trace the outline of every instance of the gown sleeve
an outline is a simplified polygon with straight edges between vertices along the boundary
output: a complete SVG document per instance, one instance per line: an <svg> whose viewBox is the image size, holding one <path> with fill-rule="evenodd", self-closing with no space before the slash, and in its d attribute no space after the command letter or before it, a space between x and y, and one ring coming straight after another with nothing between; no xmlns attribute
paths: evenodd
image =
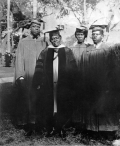
<svg viewBox="0 0 120 146"><path fill-rule="evenodd" d="M21 77L24 77L25 75L25 71L24 67L25 69L24 56L24 49L22 41L20 41L18 45L18 47L16 53L16 57L15 70L15 80L16 80Z"/></svg>
<svg viewBox="0 0 120 146"><path fill-rule="evenodd" d="M40 54L37 61L36 62L35 72L33 78L33 88L37 88L37 87L42 85L43 83L43 78L44 64L44 49Z"/></svg>

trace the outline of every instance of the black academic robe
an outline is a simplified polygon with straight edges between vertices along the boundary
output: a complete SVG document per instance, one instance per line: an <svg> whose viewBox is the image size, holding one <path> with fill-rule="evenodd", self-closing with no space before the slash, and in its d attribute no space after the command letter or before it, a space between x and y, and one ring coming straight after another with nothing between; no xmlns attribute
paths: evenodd
<svg viewBox="0 0 120 146"><path fill-rule="evenodd" d="M58 75L57 94L57 125L60 129L63 125L66 125L68 121L72 118L73 104L75 96L75 77L76 63L72 52L69 48L65 47L61 47L63 48L59 48L58 53L59 62L58 71ZM54 112L54 106L53 87L53 60L54 48L48 48L44 50L43 50L40 55L37 61L36 66L33 83L33 87L36 89L38 85L40 85L40 89L38 92L38 106L39 112L37 117L41 117L41 115L44 122L44 123L47 128L51 125ZM37 118L40 119L42 118ZM39 108L40 106L40 110Z"/></svg>
<svg viewBox="0 0 120 146"><path fill-rule="evenodd" d="M110 131L117 130L118 126L117 119L117 117L115 118L114 110L113 105L113 95L111 98L110 89L111 83L109 82L115 82L110 79L113 78L111 74L110 67L111 69L108 57L109 59L110 54L109 54L111 49L105 44L102 44L101 48L97 49L93 47L95 46L90 46L87 48L87 52L88 53L84 54L84 57L81 62L81 67L82 81L84 85L83 95L85 95L81 97L81 104L83 108L82 109L82 115L83 121L86 127L86 129L96 131ZM114 60L113 58L112 61Z"/></svg>
<svg viewBox="0 0 120 146"><path fill-rule="evenodd" d="M112 46L111 46L108 57L108 84L109 82L108 91L108 97L109 113L111 116L110 120L111 122L111 126L113 130L120 130L120 121L119 123L120 115L120 44L116 44Z"/></svg>

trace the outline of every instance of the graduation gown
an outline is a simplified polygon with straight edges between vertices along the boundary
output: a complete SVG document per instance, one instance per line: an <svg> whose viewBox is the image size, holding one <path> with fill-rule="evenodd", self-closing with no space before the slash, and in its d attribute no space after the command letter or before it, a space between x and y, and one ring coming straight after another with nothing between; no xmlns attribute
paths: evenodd
<svg viewBox="0 0 120 146"><path fill-rule="evenodd" d="M116 44L110 47L110 49L108 59L108 79L109 85L108 89L109 93L108 91L109 101L108 99L109 107L109 112L111 116L111 125L112 129L119 130L120 130L120 121L119 123L120 115L120 97L119 99L120 95L120 44Z"/></svg>
<svg viewBox="0 0 120 146"><path fill-rule="evenodd" d="M87 46L85 43L79 44L78 43L72 47L71 48L73 52L74 56L76 60L77 65L79 66L81 58L83 54L84 51L85 53Z"/></svg>
<svg viewBox="0 0 120 146"><path fill-rule="evenodd" d="M81 62L81 66L82 74L84 85L84 91L85 93L83 99L81 103L83 107L82 111L83 115L84 122L86 127L86 129L96 131L110 131L117 130L118 127L117 118L114 113L114 108L112 108L113 104L113 97L110 96L110 84L111 84L109 79L111 78L109 74L110 72L110 67L109 69L110 64L108 63L109 53L111 49L105 44L103 43L97 49L93 46L89 46L87 49L87 52Z"/></svg>
<svg viewBox="0 0 120 146"><path fill-rule="evenodd" d="M84 96L85 92L84 88L85 88L83 79L84 79L83 75L84 77L83 70L82 72L83 66L82 61L86 53L87 48L89 45L84 43L80 44L76 43L75 45L71 47L71 49L74 55L76 62L77 66L76 81L76 90L75 88L76 95L75 106L73 116L73 121L75 124L77 129L78 128L82 129L84 127L83 108L84 105L83 104Z"/></svg>
<svg viewBox="0 0 120 146"><path fill-rule="evenodd" d="M57 91L56 96L57 94L57 121L56 126L60 128L64 125L66 125L68 121L72 118L73 104L73 103L75 96L75 85L75 76L76 64L72 51L68 48L62 45L59 47L58 54L58 58L59 62L58 67L58 72ZM43 115L43 117L46 128L50 127L51 122L54 114L54 92L53 73L53 61L54 51L54 47L48 47L48 48L42 51L38 59L36 66L33 83L33 87L36 88L39 84L40 86L40 88L38 97L39 103L39 107L41 107L40 114L38 115Z"/></svg>
<svg viewBox="0 0 120 146"><path fill-rule="evenodd" d="M20 40L20 42L19 42L16 54L15 71L15 80L19 79L20 77L24 77L24 81L22 84L22 88L17 86L19 88L18 91L18 95L16 103L16 113L18 124L24 124L28 120L29 110L31 110L30 100L34 100L32 101L35 102L35 96L33 91L32 90L32 82L35 69L36 61L38 59L39 55L40 54L42 50L46 48L46 42L44 42L42 38L39 37L38 39L33 39L32 36L29 36L25 38ZM31 122L34 122L35 118L35 117L34 113L33 116L29 118ZM34 98L31 98L31 96L34 96Z"/></svg>

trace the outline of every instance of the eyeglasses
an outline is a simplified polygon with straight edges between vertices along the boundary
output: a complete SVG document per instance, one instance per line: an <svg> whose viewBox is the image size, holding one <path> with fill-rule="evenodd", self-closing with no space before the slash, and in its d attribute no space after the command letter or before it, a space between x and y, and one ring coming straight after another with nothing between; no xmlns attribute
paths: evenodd
<svg viewBox="0 0 120 146"><path fill-rule="evenodd" d="M94 33L94 34L91 35L93 36L97 36L102 34L98 34Z"/></svg>
<svg viewBox="0 0 120 146"><path fill-rule="evenodd" d="M54 37L50 39L53 40L51 41L58 40L60 39L60 37Z"/></svg>

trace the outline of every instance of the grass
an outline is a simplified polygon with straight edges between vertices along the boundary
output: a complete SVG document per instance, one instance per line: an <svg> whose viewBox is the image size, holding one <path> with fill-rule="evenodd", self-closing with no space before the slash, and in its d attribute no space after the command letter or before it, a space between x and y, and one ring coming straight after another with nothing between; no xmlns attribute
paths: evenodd
<svg viewBox="0 0 120 146"><path fill-rule="evenodd" d="M73 134L74 129L70 129L67 133L67 135L65 139L63 139L59 137L55 136L55 137L46 138L43 134L42 136L40 135L33 134L30 138L26 138L24 135L25 131L24 130L20 130L16 129L15 128L12 124L10 120L7 119L9 118L5 118L0 121L0 146L4 145L5 146L38 146L55 145L64 145L83 146L87 145L94 146L102 146L111 145L111 143L106 141L104 144L98 141L96 141L92 139L88 141L88 140L84 138L84 139L81 138L81 134L79 134L75 136Z"/></svg>

